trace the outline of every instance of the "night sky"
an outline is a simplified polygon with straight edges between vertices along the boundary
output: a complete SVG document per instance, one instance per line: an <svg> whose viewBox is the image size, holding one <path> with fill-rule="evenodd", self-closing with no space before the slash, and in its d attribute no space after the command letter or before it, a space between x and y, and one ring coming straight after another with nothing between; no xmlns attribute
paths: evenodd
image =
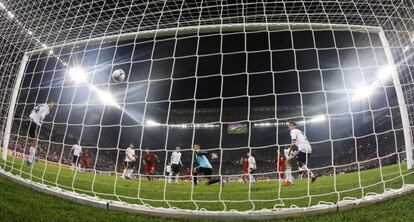
<svg viewBox="0 0 414 222"><path fill-rule="evenodd" d="M298 127L305 131L314 151L312 158L318 159L314 166L331 165L331 155L335 157L335 162L355 162L355 151L358 151L358 160L376 157L376 144L381 147L380 156L395 152L395 137L400 147L401 124L396 96L391 80L381 84L368 99L350 101L353 91L376 80L376 74L387 62L378 34L346 31L284 31L236 33L193 35L152 39L127 40L116 42L62 48L53 50L69 67L80 66L85 70L87 81L101 90L111 92L122 109L103 105L98 95L85 84L76 85L67 75L67 70L56 58L45 53L30 57L20 91L14 125L27 124L28 116L34 105L45 102L48 97L53 98L58 105L47 118L42 130L42 139L57 143L72 144L75 137L81 137L83 145L107 149L125 148L128 142L133 142L139 147L142 132L142 149L173 149L177 144L189 149L193 141L205 148L224 148L223 156L226 160L239 159L239 154L232 155L235 149L242 148L240 152L245 152L248 146L255 148L266 147L255 151L256 156L264 160L273 159L277 144L286 144L291 141L284 122L292 120L303 122ZM218 126L210 128L183 128L159 126L142 126L144 119L167 125L193 123L209 123ZM246 134L232 135L227 132L227 123L240 122L249 126ZM112 71L121 68L128 74L125 82L115 83L110 76ZM327 115L327 120L320 122L309 121L317 115ZM266 127L253 125L264 122L273 124ZM22 128L17 134L24 135L26 131ZM348 161L350 155L353 159Z"/></svg>

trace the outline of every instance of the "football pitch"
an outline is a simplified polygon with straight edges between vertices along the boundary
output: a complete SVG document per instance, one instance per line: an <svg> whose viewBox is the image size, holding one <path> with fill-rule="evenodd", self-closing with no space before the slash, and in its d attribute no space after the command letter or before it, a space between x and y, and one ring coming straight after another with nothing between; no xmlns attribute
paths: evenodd
<svg viewBox="0 0 414 222"><path fill-rule="evenodd" d="M381 193L390 188L396 189L401 187L403 183L414 184L414 171L408 171L405 164L397 164L380 168L351 173L319 177L315 183L310 183L307 179L297 180L293 186L285 187L276 180L260 181L251 185L236 181L226 183L222 186L216 184L208 186L203 183L193 187L190 182L181 182L177 184L170 184L162 180L148 181L145 177L128 180L120 179L119 175L113 176L84 172L72 172L70 168L49 163L39 162L35 164L33 168L28 167L23 161L9 157L7 162L0 162L0 166L16 175L51 186L83 194L100 197L104 199L125 201L134 204L144 204L155 207L174 207L184 209L205 209L210 211L235 210L241 211L279 208L295 206L304 207L329 202L334 203L345 198L358 198L375 193Z"/></svg>

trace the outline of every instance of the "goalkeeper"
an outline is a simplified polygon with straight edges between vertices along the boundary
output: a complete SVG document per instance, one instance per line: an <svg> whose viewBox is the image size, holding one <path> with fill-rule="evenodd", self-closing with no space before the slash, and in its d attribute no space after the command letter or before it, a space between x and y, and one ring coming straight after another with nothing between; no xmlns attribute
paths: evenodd
<svg viewBox="0 0 414 222"><path fill-rule="evenodd" d="M219 178L213 178L211 177L213 170L212 166L206 156L210 153L203 151L200 150L200 145L196 144L194 144L193 149L196 155L196 161L198 165L198 166L194 168L193 175L193 184L197 186L197 178L199 174L203 174L206 179L207 179L206 184L207 185L209 185L220 182L222 180ZM217 158L217 154L213 153L210 154L212 158Z"/></svg>
<svg viewBox="0 0 414 222"><path fill-rule="evenodd" d="M307 139L300 130L296 128L297 126L295 122L289 122L288 127L290 131L291 141L291 145L288 157L287 156L287 161L291 166L294 159L296 159L298 166L309 173L311 178L312 183L316 180L317 176L315 176L311 170L307 167L307 164L309 160L310 154L312 153L312 149Z"/></svg>

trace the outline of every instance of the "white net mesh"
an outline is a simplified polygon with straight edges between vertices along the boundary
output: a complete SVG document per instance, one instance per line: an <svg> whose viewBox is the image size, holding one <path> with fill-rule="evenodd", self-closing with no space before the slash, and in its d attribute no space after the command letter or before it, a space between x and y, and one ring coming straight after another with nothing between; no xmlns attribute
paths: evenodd
<svg viewBox="0 0 414 222"><path fill-rule="evenodd" d="M31 2L14 0L0 2L0 73L0 141L3 147L2 171L51 187L124 203L126 207L148 206L150 210L191 210L188 214L200 212L242 212L299 207L304 208L364 199L368 196L383 198L391 190L409 187L414 184L412 151L414 118L413 73L414 5L412 1L230 1L41 1ZM313 149L306 166L319 178L312 184L307 172L293 164L294 185L287 186L281 177L286 171L279 167L278 150L283 151L291 142L287 121L295 121L308 139ZM195 143L201 145L201 150L219 155L208 159L212 166L212 177L227 182L209 185L192 183L193 178L209 181L200 174L193 175L194 169L201 164L192 147ZM31 154L30 114L36 105L44 104L49 98L56 103L39 128L35 155ZM177 184L171 182L166 171L176 146L180 146L182 166ZM128 167L132 171L131 180L124 180L126 149L129 143L134 143L137 161ZM241 159L249 152L255 156L257 168L251 175L245 175ZM82 148L78 166L72 164L74 159L72 147L78 137ZM157 156L153 176L147 174L152 167L145 153L146 149ZM125 72L125 80L115 82L111 73L119 69ZM240 182L245 176L253 176L257 182ZM25 162L33 157L35 161L31 165Z"/></svg>

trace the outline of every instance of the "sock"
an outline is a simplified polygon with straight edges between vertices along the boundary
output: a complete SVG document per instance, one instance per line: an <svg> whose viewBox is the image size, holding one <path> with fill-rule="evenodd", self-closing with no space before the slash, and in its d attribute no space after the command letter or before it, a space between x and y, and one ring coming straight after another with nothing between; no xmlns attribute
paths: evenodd
<svg viewBox="0 0 414 222"><path fill-rule="evenodd" d="M314 177L314 175L312 171L310 171L306 165L303 165L302 168L308 172L309 172L311 177Z"/></svg>
<svg viewBox="0 0 414 222"><path fill-rule="evenodd" d="M291 168L289 167L287 168L286 169L286 179L288 182L292 182L293 181L292 172Z"/></svg>

